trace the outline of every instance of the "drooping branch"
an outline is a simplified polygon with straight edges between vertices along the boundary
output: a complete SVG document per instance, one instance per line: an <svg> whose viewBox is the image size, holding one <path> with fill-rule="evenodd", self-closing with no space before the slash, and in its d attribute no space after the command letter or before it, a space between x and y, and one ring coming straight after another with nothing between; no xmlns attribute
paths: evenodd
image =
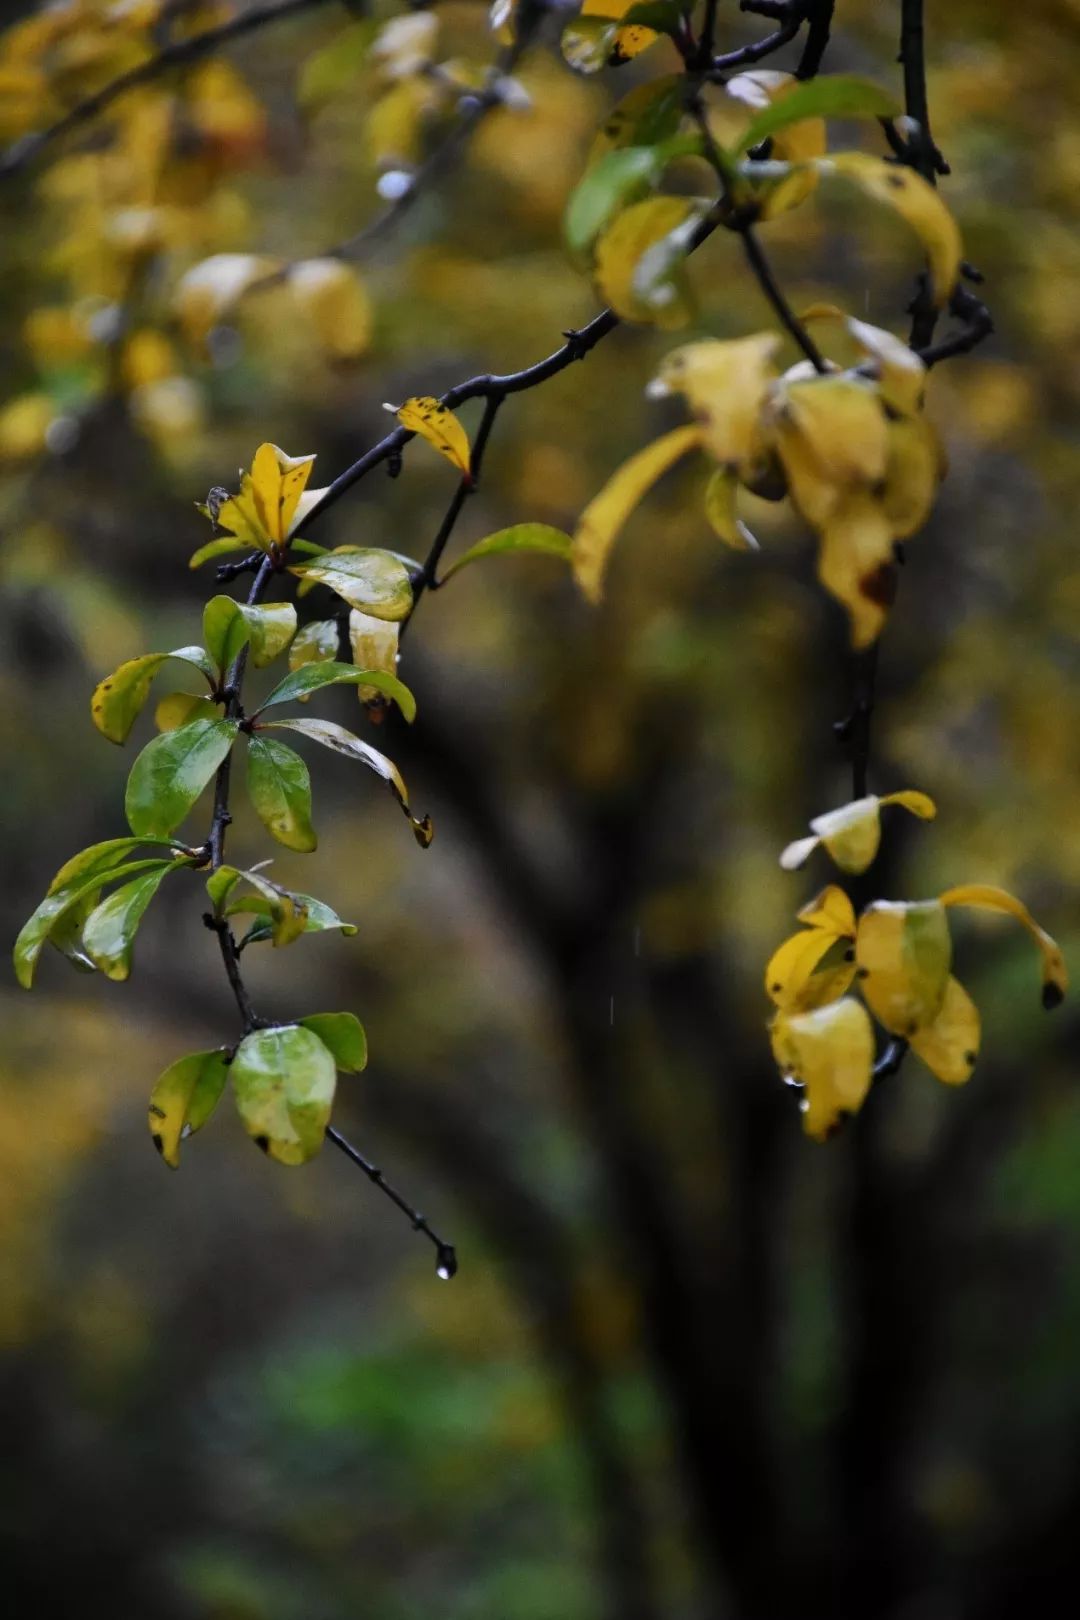
<svg viewBox="0 0 1080 1620"><path fill-rule="evenodd" d="M76 105L47 128L24 135L11 144L0 157L0 181L26 168L47 148L74 130L92 121L126 93L153 82L175 68L187 67L211 54L220 46L279 20L326 4L328 0L278 0L273 4L256 6L217 26L166 45L161 51L111 81Z"/></svg>

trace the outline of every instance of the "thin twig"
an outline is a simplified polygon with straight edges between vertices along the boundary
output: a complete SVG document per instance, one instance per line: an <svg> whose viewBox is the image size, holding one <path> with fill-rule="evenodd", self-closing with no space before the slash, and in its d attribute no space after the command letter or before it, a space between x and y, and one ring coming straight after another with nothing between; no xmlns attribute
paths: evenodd
<svg viewBox="0 0 1080 1620"><path fill-rule="evenodd" d="M817 76L829 41L836 0L802 0L801 14L809 23L807 38L802 57L796 70L796 76L801 80L807 80Z"/></svg>
<svg viewBox="0 0 1080 1620"><path fill-rule="evenodd" d="M49 127L24 135L11 144L0 158L0 180L21 171L37 158L44 149L75 129L91 121L127 92L154 81L173 68L187 66L214 51L218 46L276 21L324 4L328 0L277 0L276 4L257 6L215 27L165 46L160 52L109 82L96 92L77 104Z"/></svg>
<svg viewBox="0 0 1080 1620"><path fill-rule="evenodd" d="M453 1245L443 1240L434 1230L423 1215L413 1208L408 1202L386 1179L381 1171L363 1156L334 1125L327 1125L326 1135L384 1194L409 1220L413 1228L427 1236L436 1249L436 1263L438 1275L445 1281L454 1276L458 1268L456 1252Z"/></svg>
<svg viewBox="0 0 1080 1620"><path fill-rule="evenodd" d="M826 362L804 325L794 313L775 278L752 223L747 223L737 228L749 263L762 290L780 321L818 373L823 374L827 371Z"/></svg>

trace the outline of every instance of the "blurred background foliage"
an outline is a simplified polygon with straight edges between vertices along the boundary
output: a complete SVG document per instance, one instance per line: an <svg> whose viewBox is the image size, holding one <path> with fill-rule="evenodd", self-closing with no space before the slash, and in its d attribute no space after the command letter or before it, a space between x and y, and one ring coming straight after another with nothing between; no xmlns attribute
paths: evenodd
<svg viewBox="0 0 1080 1620"><path fill-rule="evenodd" d="M420 700L418 725L384 729L437 841L424 856L377 784L317 762L317 855L276 854L275 877L331 899L358 937L320 936L251 965L256 1002L284 1015L347 1005L367 1023L373 1064L339 1087L338 1120L457 1240L463 1269L447 1287L387 1204L330 1151L301 1175L262 1161L227 1108L168 1176L146 1140L144 1097L173 1055L228 1038L236 1017L197 903L178 881L145 925L131 985L76 978L51 958L36 997L0 991L0 1378L2 1582L13 1603L162 1620L672 1620L678 1616L1004 1617L1034 1611L1080 1569L1080 1140L1075 1011L1043 1018L1028 941L997 925L958 929L960 973L984 1012L985 1052L970 1087L947 1091L911 1063L828 1148L808 1144L768 1056L760 967L809 891L775 862L811 814L847 798L847 766L829 728L850 704L843 615L815 586L809 537L758 502L761 556L723 554L700 514L704 469L688 464L632 520L600 611L587 610L556 562L525 558L473 569L421 606L402 670ZM175 315L180 274L213 251L309 258L379 215L379 169L416 159L380 100L396 82L356 41L368 23L327 4L274 24L114 109L104 127L135 154L121 173L93 124L0 187L0 459L4 905L11 936L65 856L121 829L122 761L89 726L88 691L106 669L145 648L186 642L211 582L185 568L206 527L192 507L267 440L317 455L320 484L385 431L381 403L540 358L595 305L560 247L560 211L611 99L664 67L665 41L624 69L582 80L541 47L516 69L529 103L490 112L458 166L361 250L345 355L278 288L254 293L205 340ZM933 829L890 823L875 892L911 898L974 879L1017 891L1069 950L1080 932L1080 689L1077 672L1080 349L1080 5L1071 0L931 6L930 102L968 255L985 272L997 339L932 376L929 410L947 439L951 469L928 530L912 544L884 645L871 786L931 791L942 812ZM560 377L504 409L457 545L524 518L567 526L624 455L679 417L642 393L671 337L626 328ZM916 263L902 228L830 194L769 225L766 238L795 307L823 297L900 331ZM320 540L425 552L453 487L447 465L417 445L396 482L377 475L336 508ZM738 336L768 316L731 240L715 238L693 261L698 335ZM826 65L894 83L898 5L842 0ZM436 59L477 83L495 48L484 6L440 4ZM84 40L140 7L85 5L57 109L129 63L115 34L98 60ZM0 105L5 140L41 123L37 91L9 70ZM139 193L162 95L188 138L158 155L154 196ZM230 837L244 864L266 854L262 832L243 809ZM742 44L763 26L721 4L720 44ZM228 14L212 5L169 8L192 30Z"/></svg>

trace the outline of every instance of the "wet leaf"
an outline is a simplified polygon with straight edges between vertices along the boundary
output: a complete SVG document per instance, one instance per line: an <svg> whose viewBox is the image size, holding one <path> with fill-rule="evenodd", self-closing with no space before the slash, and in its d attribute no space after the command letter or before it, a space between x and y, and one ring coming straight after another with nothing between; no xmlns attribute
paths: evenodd
<svg viewBox="0 0 1080 1620"><path fill-rule="evenodd" d="M803 1124L806 1135L823 1143L835 1130L843 1117L858 1112L870 1088L874 1058L874 1033L867 1010L850 997L815 1010L792 1016L779 1015L771 1031L774 1054L783 1074L804 1084Z"/></svg>
<svg viewBox="0 0 1080 1620"><path fill-rule="evenodd" d="M168 835L181 823L229 752L238 733L238 723L232 720L199 718L156 738L145 747L136 760L128 779L125 802L128 823L135 834Z"/></svg>
<svg viewBox="0 0 1080 1620"><path fill-rule="evenodd" d="M118 981L126 980L130 973L135 936L144 914L165 877L189 863L185 858L159 865L117 888L90 913L83 927L83 947L92 961L108 978Z"/></svg>
<svg viewBox="0 0 1080 1620"><path fill-rule="evenodd" d="M210 541L197 549L189 559L189 568L194 570L205 562L227 555L246 551L252 548L249 544L235 536L225 536Z"/></svg>
<svg viewBox="0 0 1080 1620"><path fill-rule="evenodd" d="M309 772L303 760L291 749L266 737L252 736L249 741L246 766L247 789L252 803L264 826L279 843L299 852L309 852L315 849L317 840L311 821L311 790Z"/></svg>
<svg viewBox="0 0 1080 1620"><path fill-rule="evenodd" d="M278 721L268 723L275 729L289 729L363 764L380 776L388 785L410 823L419 844L425 848L432 842L433 830L430 816L418 819L411 814L405 783L393 762L341 726L330 722L304 719Z"/></svg>
<svg viewBox="0 0 1080 1620"><path fill-rule="evenodd" d="M338 658L340 640L337 621L331 619L310 622L299 630L290 646L288 662L290 670L295 670L306 664L318 662L335 662Z"/></svg>
<svg viewBox="0 0 1080 1620"><path fill-rule="evenodd" d="M937 433L930 422L922 415L901 417L889 422L884 486L881 496L882 506L895 539L904 539L918 532L928 519L946 469L944 451Z"/></svg>
<svg viewBox="0 0 1080 1620"><path fill-rule="evenodd" d="M654 441L623 464L587 506L580 518L572 540L571 563L575 578L584 595L592 602L600 601L604 576L610 552L625 522L650 488L676 461L692 449L701 447L701 430L696 427L682 427Z"/></svg>
<svg viewBox="0 0 1080 1620"><path fill-rule="evenodd" d="M933 1023L941 1008L950 971L952 948L944 905L934 900L921 902L875 902L860 916L856 944L857 972L862 993L876 1018L890 1033L910 1038Z"/></svg>
<svg viewBox="0 0 1080 1620"><path fill-rule="evenodd" d="M855 975L854 961L846 959L852 954L849 946L840 949L841 936L826 927L805 928L784 941L772 955L765 969L765 989L771 1000L784 1014L806 1011L837 999L845 993ZM828 965L823 961L831 952L833 959Z"/></svg>
<svg viewBox="0 0 1080 1620"><path fill-rule="evenodd" d="M295 1166L313 1157L321 1149L334 1098L337 1077L333 1056L321 1040L309 1030L293 1025L256 1031L242 1040L230 1067L233 1091L244 1128L261 1148L280 1163Z"/></svg>
<svg viewBox="0 0 1080 1620"><path fill-rule="evenodd" d="M239 871L238 878L256 891L254 896L234 894L235 881L231 882L222 898L225 902L224 913L227 917L248 912L268 919L267 935L275 947L287 946L308 931L309 914L306 897L275 883L258 870L248 869Z"/></svg>
<svg viewBox="0 0 1080 1620"><path fill-rule="evenodd" d="M325 557L293 566L290 571L302 580L325 585L352 606L380 618L397 621L407 618L413 606L413 592L408 572L400 559L387 551L368 548L330 553Z"/></svg>
<svg viewBox="0 0 1080 1620"><path fill-rule="evenodd" d="M270 707L308 696L315 691L332 684L350 684L370 687L396 702L404 718L410 723L415 719L416 703L411 691L396 677L380 670L358 670L352 665L329 661L305 664L290 672L273 690L258 710L260 714Z"/></svg>
<svg viewBox="0 0 1080 1620"><path fill-rule="evenodd" d="M1060 1004L1068 988L1068 973L1062 952L1053 937L1038 924L1026 906L1009 892L992 885L964 885L948 889L938 897L943 907L964 906L1004 913L1019 921L1033 939L1040 954L1043 1004L1048 1010Z"/></svg>
<svg viewBox="0 0 1080 1620"><path fill-rule="evenodd" d="M664 171L666 160L660 147L626 147L608 152L588 169L570 197L564 217L564 236L571 255L587 259L597 238L624 208L653 191Z"/></svg>
<svg viewBox="0 0 1080 1620"><path fill-rule="evenodd" d="M397 624L377 619L353 608L349 615L349 636L354 665L359 669L393 675L397 669L400 628ZM358 685L357 696L364 705L384 704L383 694L375 687L368 685Z"/></svg>
<svg viewBox="0 0 1080 1620"><path fill-rule="evenodd" d="M445 570L442 583L467 565L483 557L527 552L553 555L569 562L573 543L570 536L551 526L539 523L522 523L493 533L472 546Z"/></svg>
<svg viewBox="0 0 1080 1620"><path fill-rule="evenodd" d="M175 1169L179 1167L180 1143L201 1128L211 1116L223 1092L228 1075L227 1052L223 1049L189 1054L170 1065L157 1080L150 1096L148 1108L148 1124L154 1144L166 1164Z"/></svg>
<svg viewBox="0 0 1080 1620"><path fill-rule="evenodd" d="M437 451L452 463L466 478L470 477L471 452L467 433L453 412L432 396L409 397L395 412L401 425L423 438ZM352 605L365 606L359 602Z"/></svg>
<svg viewBox="0 0 1080 1620"><path fill-rule="evenodd" d="M93 721L98 730L112 742L123 744L148 697L154 677L167 659L177 658L197 667L212 685L215 677L214 665L202 648L193 646L178 649L173 652L148 654L125 662L98 684L92 696L91 711Z"/></svg>
<svg viewBox="0 0 1080 1620"><path fill-rule="evenodd" d="M349 1012L311 1014L300 1019L299 1023L317 1036L329 1049L340 1072L360 1072L366 1067L368 1055L365 1031L359 1020Z"/></svg>
<svg viewBox="0 0 1080 1620"><path fill-rule="evenodd" d="M296 632L297 619L295 606L291 603L274 603L250 606L246 604L238 604L249 634L252 661L256 667L265 667L289 646Z"/></svg>
<svg viewBox="0 0 1080 1620"><path fill-rule="evenodd" d="M792 499L806 522L815 528L822 529L851 491L870 493L881 486L886 470L888 422L873 382L867 379L837 373L775 384L767 409L767 425L784 469Z"/></svg>

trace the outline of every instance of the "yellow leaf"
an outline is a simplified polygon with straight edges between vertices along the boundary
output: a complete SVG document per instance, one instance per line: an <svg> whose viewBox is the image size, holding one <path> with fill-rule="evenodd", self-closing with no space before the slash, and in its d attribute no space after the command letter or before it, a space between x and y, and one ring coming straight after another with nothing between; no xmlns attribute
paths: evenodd
<svg viewBox="0 0 1080 1620"><path fill-rule="evenodd" d="M0 408L0 462L23 460L35 456L45 447L48 430L57 415L56 407L50 397L41 391L18 396Z"/></svg>
<svg viewBox="0 0 1080 1620"><path fill-rule="evenodd" d="M765 989L771 1000L784 1013L804 1012L835 1000L847 991L856 972L850 945L841 951L838 944L843 937L824 926L811 926L784 941L769 960L765 972ZM819 970L819 965L831 951L839 958Z"/></svg>
<svg viewBox="0 0 1080 1620"><path fill-rule="evenodd" d="M706 487L704 501L705 514L713 530L723 541L735 550L759 549L758 542L749 529L737 516L736 505L738 481L735 475L721 467L713 472Z"/></svg>
<svg viewBox="0 0 1080 1620"><path fill-rule="evenodd" d="M634 204L623 211L596 242L594 273L600 295L622 319L673 329L685 324L690 314L690 297L685 275L685 258L692 234L702 216L701 204L692 199L659 195Z"/></svg>
<svg viewBox="0 0 1080 1620"><path fill-rule="evenodd" d="M273 444L263 443L256 452L250 472L242 474L240 494L229 497L209 513L219 526L251 545L266 550L282 544L289 534L314 463L314 456L290 457Z"/></svg>
<svg viewBox="0 0 1080 1620"><path fill-rule="evenodd" d="M408 398L396 411L397 418L403 426L422 437L453 464L466 478L470 477L471 452L468 437L460 422L449 409L432 396L421 396Z"/></svg>
<svg viewBox="0 0 1080 1620"><path fill-rule="evenodd" d="M791 496L804 519L816 529L824 526L849 490L872 490L881 484L886 468L888 422L872 381L847 374L829 374L793 380L782 379L771 392L765 417L786 474Z"/></svg>
<svg viewBox="0 0 1080 1620"><path fill-rule="evenodd" d="M780 856L780 864L786 870L794 870L802 865L819 843L823 845L837 866L846 873L859 874L867 869L876 855L880 841L880 807L897 804L923 819L933 819L937 810L929 796L914 790L904 790L881 797L870 795L821 815L810 822L813 837L800 839L787 846Z"/></svg>
<svg viewBox="0 0 1080 1620"><path fill-rule="evenodd" d="M959 229L936 189L912 169L862 153L848 152L817 160L821 172L834 172L851 180L869 195L896 210L919 236L926 250L932 275L934 300L939 307L947 301L958 277L962 250Z"/></svg>
<svg viewBox="0 0 1080 1620"><path fill-rule="evenodd" d="M701 430L696 427L682 427L655 440L621 466L587 506L578 523L572 540L571 564L575 579L586 597L593 602L599 601L602 593L602 583L610 551L624 523L649 489L680 457L701 444Z"/></svg>
<svg viewBox="0 0 1080 1620"><path fill-rule="evenodd" d="M888 448L882 500L883 509L896 539L904 539L920 530L929 516L940 483L945 473L944 453L937 432L926 418L921 416L900 416L888 423Z"/></svg>
<svg viewBox="0 0 1080 1620"><path fill-rule="evenodd" d="M848 937L854 940L857 924L853 904L847 893L837 885L829 885L812 900L802 907L797 914L798 919L810 927L827 929L838 937Z"/></svg>
<svg viewBox="0 0 1080 1620"><path fill-rule="evenodd" d="M1007 891L988 885L965 885L948 889L938 898L943 907L958 905L997 911L1012 916L1030 933L1040 953L1042 973L1042 998L1044 1007L1050 1009L1060 1004L1068 987L1068 974L1062 953L1055 940L1039 926L1025 905Z"/></svg>
<svg viewBox="0 0 1080 1620"><path fill-rule="evenodd" d="M852 648L863 650L877 640L895 596L896 584L892 529L881 502L868 494L850 494L823 525L818 560L818 577L823 586L848 609L851 623Z"/></svg>
<svg viewBox="0 0 1080 1620"><path fill-rule="evenodd" d="M893 1034L910 1038L933 1023L943 1004L951 962L951 942L944 908L940 900L919 902L875 902L860 916L856 942L856 965L863 996L880 1023Z"/></svg>
<svg viewBox="0 0 1080 1620"><path fill-rule="evenodd" d="M824 1141L835 1131L843 1116L858 1112L870 1088L874 1058L874 1033L868 1013L857 1001L847 998L809 1012L793 1016L780 1015L774 1022L771 1033L774 1055L784 1075L806 1087L802 1105L804 1130L813 1140Z"/></svg>
<svg viewBox="0 0 1080 1620"><path fill-rule="evenodd" d="M887 405L904 415L914 415L921 411L925 399L926 368L919 356L902 340L887 330L851 317L835 305L820 303L812 306L801 314L802 321L834 320L842 324L863 355L874 363L879 379L878 392Z"/></svg>
<svg viewBox="0 0 1080 1620"><path fill-rule="evenodd" d="M666 355L647 391L650 397L660 397L674 392L681 393L701 426L704 447L723 467L748 476L763 455L759 417L770 384L776 376L775 356L781 342L777 334L765 332L734 341L708 341L681 346Z"/></svg>
<svg viewBox="0 0 1080 1620"><path fill-rule="evenodd" d="M632 25L618 29L615 35L611 55L613 62L623 62L633 58L651 46L659 36L655 30L638 25ZM620 19L637 0L584 0L579 15L583 17L592 17Z"/></svg>
<svg viewBox="0 0 1080 1620"><path fill-rule="evenodd" d="M398 651L400 624L380 619L356 609L351 609L349 617L349 631L353 662L360 669L381 671L392 675L397 673ZM386 702L374 687L364 685L357 688L357 696L363 704L376 703L381 705Z"/></svg>
<svg viewBox="0 0 1080 1620"><path fill-rule="evenodd" d="M372 333L372 313L370 301L360 279L352 268L335 259L322 258L303 261L290 270L288 283L297 304L310 321L319 344L331 359L346 361L355 359L367 351Z"/></svg>
<svg viewBox="0 0 1080 1620"><path fill-rule="evenodd" d="M978 1056L980 1041L980 1018L976 1007L958 981L950 975L940 1010L931 1024L909 1037L912 1049L940 1080L948 1084L960 1084L969 1079Z"/></svg>

